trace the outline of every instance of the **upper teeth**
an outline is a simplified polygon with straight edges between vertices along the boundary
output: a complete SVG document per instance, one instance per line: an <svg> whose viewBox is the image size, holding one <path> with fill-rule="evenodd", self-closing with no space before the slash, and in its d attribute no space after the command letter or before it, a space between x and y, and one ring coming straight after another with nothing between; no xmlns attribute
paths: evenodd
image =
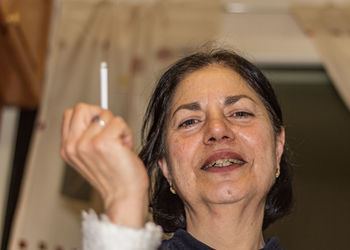
<svg viewBox="0 0 350 250"><path fill-rule="evenodd" d="M229 158L231 159L219 159L203 167L204 170L209 168L212 167L224 167L228 166L232 164L244 164L245 162L241 160L235 159Z"/></svg>

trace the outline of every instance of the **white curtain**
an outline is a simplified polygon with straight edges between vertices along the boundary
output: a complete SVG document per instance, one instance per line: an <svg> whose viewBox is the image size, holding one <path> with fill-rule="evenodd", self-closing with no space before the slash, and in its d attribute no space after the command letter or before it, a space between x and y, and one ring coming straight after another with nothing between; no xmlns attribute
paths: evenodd
<svg viewBox="0 0 350 250"><path fill-rule="evenodd" d="M300 5L294 6L292 10L297 20L307 35L309 36L318 52L321 59L338 92L348 109L350 110L350 37L350 5L330 5L318 6L310 6Z"/></svg>
<svg viewBox="0 0 350 250"><path fill-rule="evenodd" d="M12 230L9 249L19 249L21 245L25 245L27 250L43 247L47 249L72 249L80 246L80 210L90 207L100 209L97 195L93 192L89 195L81 195L83 199L76 199L66 195L65 185L67 170L59 156L60 130L62 114L65 109L73 106L78 102L85 102L99 104L99 65L101 61L107 61L109 66L109 91L110 107L115 114L122 115L129 123L135 134L136 145L140 138L140 127L146 103L155 80L166 67L178 57L190 51L216 36L220 19L218 18L220 11L219 1L204 0L168 1L131 1L61 0L55 12L55 27L50 48L47 69L45 89L27 164L19 202Z"/></svg>

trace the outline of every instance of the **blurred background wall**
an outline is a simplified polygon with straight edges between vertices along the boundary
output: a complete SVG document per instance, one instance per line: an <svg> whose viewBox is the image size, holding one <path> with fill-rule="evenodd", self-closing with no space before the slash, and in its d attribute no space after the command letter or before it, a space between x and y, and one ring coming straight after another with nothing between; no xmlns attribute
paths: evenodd
<svg viewBox="0 0 350 250"><path fill-rule="evenodd" d="M211 41L220 46L234 48L263 69L275 87L285 113L288 138L293 152L296 198L296 205L292 215L274 225L265 234L276 235L282 240L282 246L291 249L347 249L348 226L350 222L349 180L350 174L348 160L350 135L349 96L349 75L347 68L349 64L350 1L311 0L261 1L167 0L151 1L94 0L20 1L0 0L0 18L2 30L0 39L1 71L1 123L0 146L1 165L0 170L0 216L3 249L73 249L80 246L80 210L92 207L101 212L99 197L76 173L63 163L58 154L60 134L60 124L63 110L79 102L99 103L99 62L108 61L110 76L110 106L113 112L123 116L131 125L138 144L141 119L147 100L155 80L170 63Z"/></svg>

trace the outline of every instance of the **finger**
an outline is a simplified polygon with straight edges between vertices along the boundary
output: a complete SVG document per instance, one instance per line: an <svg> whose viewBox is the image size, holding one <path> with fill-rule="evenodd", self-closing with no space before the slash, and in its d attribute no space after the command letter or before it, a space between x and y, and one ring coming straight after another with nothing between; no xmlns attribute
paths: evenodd
<svg viewBox="0 0 350 250"><path fill-rule="evenodd" d="M72 109L68 109L64 112L63 116L61 130L61 138L60 153L61 157L65 160L67 159L64 148L65 147L65 143L69 133L69 128L73 112L73 110Z"/></svg>
<svg viewBox="0 0 350 250"><path fill-rule="evenodd" d="M100 121L103 121L104 124L108 124L109 122L114 116L112 112L108 110L101 110L101 113L94 118L93 118L88 127L81 135L77 140L76 145L76 159L78 171L86 178L102 193L104 185L103 176L107 174L103 171L104 167L103 159L104 155L102 151L97 151L96 148L101 147L95 145L93 138L98 137L101 132L105 127L106 125L101 126ZM111 138L106 138L106 140L111 140ZM102 140L100 143L105 144Z"/></svg>
<svg viewBox="0 0 350 250"><path fill-rule="evenodd" d="M122 145L125 146L131 150L132 150L133 146L133 136L132 131L128 125L124 120L123 118L117 116L112 119L109 122L106 127L102 132L101 130L101 137L105 137L106 138L111 137Z"/></svg>
<svg viewBox="0 0 350 250"><path fill-rule="evenodd" d="M125 153L130 153L132 150L132 135L131 130L129 127L121 117L115 117L108 111L101 113L101 117L106 120L106 127L101 128L98 124L92 124L82 138L79 144L79 150L81 159L86 167L81 171L85 171L89 175L94 176L95 180L98 184L99 187L105 187L105 183L109 183L112 169L115 167L116 161L119 158L118 162L120 162L120 157L125 157Z"/></svg>
<svg viewBox="0 0 350 250"><path fill-rule="evenodd" d="M80 103L75 106L71 113L71 115L69 110L68 113L70 116L70 119L65 120L64 137L61 150L61 155L70 165L75 166L82 166L82 163L77 156L77 142L86 129L90 124L92 117L102 111L101 107Z"/></svg>
<svg viewBox="0 0 350 250"><path fill-rule="evenodd" d="M81 137L81 140L86 141L89 143L91 143L90 141L92 137L94 137L98 134L103 130L105 129L105 128L113 118L114 116L112 112L108 110L103 110L100 114L94 117L90 123L89 127L86 129Z"/></svg>
<svg viewBox="0 0 350 250"><path fill-rule="evenodd" d="M69 134L69 138L74 141L78 139L85 131L90 125L92 120L95 116L100 114L103 110L101 107L80 103L81 104L77 104L73 110L73 113L70 125Z"/></svg>
<svg viewBox="0 0 350 250"><path fill-rule="evenodd" d="M64 113L63 115L61 131L61 139L63 139L67 138L69 132L70 122L71 124L71 119L73 114L73 110L71 109L67 109Z"/></svg>
<svg viewBox="0 0 350 250"><path fill-rule="evenodd" d="M96 141L94 138L98 137L101 132L109 122L114 117L111 111L107 110L103 110L98 116L91 121L89 127L84 131L80 137L77 142L77 155L79 156L80 160L86 163L86 159L97 157L96 154L96 148L100 148L100 145L95 145ZM100 144L104 144L106 140L111 140L111 137L107 138L103 138L97 142ZM99 122L103 121L102 126ZM86 165L89 166L89 164Z"/></svg>

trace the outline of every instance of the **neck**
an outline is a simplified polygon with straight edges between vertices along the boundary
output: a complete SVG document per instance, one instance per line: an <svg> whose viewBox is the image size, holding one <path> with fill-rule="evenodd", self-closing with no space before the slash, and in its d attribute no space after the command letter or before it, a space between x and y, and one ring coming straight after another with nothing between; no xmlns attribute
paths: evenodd
<svg viewBox="0 0 350 250"><path fill-rule="evenodd" d="M241 204L219 204L203 207L195 210L185 205L187 225L187 230L192 236L211 247L220 250L232 249L247 250L256 250L264 247L264 242L262 232L262 225L264 209L264 204L245 206Z"/></svg>

